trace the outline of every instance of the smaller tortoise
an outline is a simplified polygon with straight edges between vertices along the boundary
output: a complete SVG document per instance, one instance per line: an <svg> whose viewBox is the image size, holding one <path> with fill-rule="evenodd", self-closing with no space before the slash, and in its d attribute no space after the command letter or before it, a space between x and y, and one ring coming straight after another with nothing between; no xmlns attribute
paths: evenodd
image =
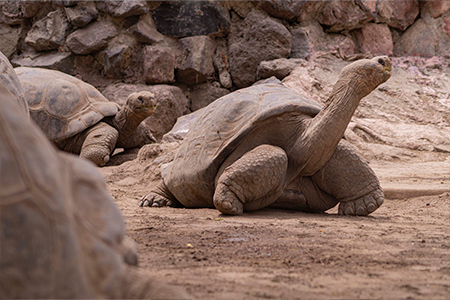
<svg viewBox="0 0 450 300"><path fill-rule="evenodd" d="M154 141L152 134L141 122L153 113L156 108L156 101L153 93L146 91L130 94L125 105L121 108L115 103L108 100L93 86L74 77L58 71L39 68L17 67L15 70L23 86L28 104L31 118L38 124L52 142L61 150L79 155L90 160L99 166L105 165L109 160L114 148L131 148L140 147Z"/></svg>
<svg viewBox="0 0 450 300"><path fill-rule="evenodd" d="M375 173L349 143L342 139L345 130L361 99L390 77L392 63L387 56L357 61L343 68L323 109L318 103L307 99L280 83L268 82L237 91L220 98L205 108L192 123L172 162L162 172L162 181L157 188L141 199L140 206L157 206L181 204L186 207L215 207L224 214L238 214L271 206L313 212L323 212L339 204L339 214L366 215L376 210L384 202L384 196Z"/></svg>

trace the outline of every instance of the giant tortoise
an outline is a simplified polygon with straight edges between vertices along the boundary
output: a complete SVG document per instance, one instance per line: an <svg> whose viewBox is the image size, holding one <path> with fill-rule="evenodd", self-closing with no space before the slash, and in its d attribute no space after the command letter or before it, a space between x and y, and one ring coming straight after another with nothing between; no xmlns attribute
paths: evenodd
<svg viewBox="0 0 450 300"><path fill-rule="evenodd" d="M19 104L26 113L29 114L28 110L28 106L24 96L24 91L19 79L7 57L0 51L0 84L5 85L13 96L16 102L20 103Z"/></svg>
<svg viewBox="0 0 450 300"><path fill-rule="evenodd" d="M366 215L376 210L384 202L384 196L377 177L362 157L358 155L351 145L341 138L360 100L389 78L392 67L390 59L384 56L356 61L343 69L324 108L280 83L259 84L227 95L207 106L191 125L190 129L170 164L162 173L162 182L152 191L141 199L140 206L180 205L187 207L215 207L224 214L239 214L269 206L294 209L312 212L322 212L339 204L339 214Z"/></svg>
<svg viewBox="0 0 450 300"><path fill-rule="evenodd" d="M129 265L137 263L135 248L130 239L125 238L124 222L112 199L107 192L105 182L93 165L71 154L60 152L51 144L20 108L16 102L17 98L3 80L0 85L0 299L46 299L91 299L95 298L110 299L135 299L139 298L172 299L188 298L184 292L167 286ZM0 61L0 68L4 67Z"/></svg>
<svg viewBox="0 0 450 300"><path fill-rule="evenodd" d="M23 86L28 104L31 118L38 124L52 142L60 149L64 151L77 154L92 161L100 167L109 161L111 154L115 148L134 148L155 141L149 129L139 123L152 114L156 107L156 102L153 93L146 91L130 94L125 105L121 109L116 103L109 101L96 89L91 85L79 79L59 71L39 68L19 67L15 70Z"/></svg>

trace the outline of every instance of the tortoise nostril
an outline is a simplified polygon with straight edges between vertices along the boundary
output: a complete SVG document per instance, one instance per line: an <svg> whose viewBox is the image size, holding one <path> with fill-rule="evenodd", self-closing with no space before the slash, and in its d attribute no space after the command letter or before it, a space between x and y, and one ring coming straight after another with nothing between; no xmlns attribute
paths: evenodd
<svg viewBox="0 0 450 300"><path fill-rule="evenodd" d="M385 66L385 61L384 60L380 58L379 60L378 58L378 63L379 63L383 66Z"/></svg>

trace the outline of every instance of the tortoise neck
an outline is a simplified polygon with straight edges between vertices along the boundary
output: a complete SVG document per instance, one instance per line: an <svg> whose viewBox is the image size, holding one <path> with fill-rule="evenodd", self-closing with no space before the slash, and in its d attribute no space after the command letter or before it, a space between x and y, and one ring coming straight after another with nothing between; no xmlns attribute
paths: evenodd
<svg viewBox="0 0 450 300"><path fill-rule="evenodd" d="M119 139L128 137L133 135L139 124L146 118L136 113L126 105L115 115L115 116L112 120L112 124L119 132Z"/></svg>

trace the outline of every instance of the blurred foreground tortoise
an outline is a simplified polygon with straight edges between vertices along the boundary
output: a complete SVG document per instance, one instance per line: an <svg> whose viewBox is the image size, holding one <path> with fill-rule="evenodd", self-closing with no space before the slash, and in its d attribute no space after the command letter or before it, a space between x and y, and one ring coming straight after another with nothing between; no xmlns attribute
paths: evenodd
<svg viewBox="0 0 450 300"><path fill-rule="evenodd" d="M376 210L384 202L384 196L376 175L362 157L358 155L351 145L341 138L360 100L389 78L392 66L388 56L356 61L343 69L324 108L286 87L281 82L260 84L228 94L209 105L197 116L171 163L162 172L162 182L152 191L141 199L140 206L180 205L186 207L215 207L224 214L239 214L269 206L312 212L323 212L339 204L339 214L366 215Z"/></svg>
<svg viewBox="0 0 450 300"><path fill-rule="evenodd" d="M125 105L121 108L115 103L108 100L93 86L65 73L58 71L39 68L17 67L15 70L23 86L28 104L31 118L38 124L52 142L61 150L79 155L90 160L101 167L108 162L111 154L115 148L132 148L139 147L154 141L152 134L141 122L153 113L156 107L156 101L153 93L147 91L130 94Z"/></svg>
<svg viewBox="0 0 450 300"><path fill-rule="evenodd" d="M19 79L16 74L13 67L6 56L0 51L0 84L3 84L8 90L11 94L15 100L27 114L29 114L28 110L28 106L24 96L24 91Z"/></svg>
<svg viewBox="0 0 450 300"><path fill-rule="evenodd" d="M0 254L0 299L139 299L186 299L190 297L173 287L169 287L133 266L137 263L136 248L131 240L125 237L125 228L123 218L107 191L105 182L101 175L92 164L73 155L59 151L47 140L42 132L27 116L17 103L16 97L4 82L0 82Z"/></svg>

